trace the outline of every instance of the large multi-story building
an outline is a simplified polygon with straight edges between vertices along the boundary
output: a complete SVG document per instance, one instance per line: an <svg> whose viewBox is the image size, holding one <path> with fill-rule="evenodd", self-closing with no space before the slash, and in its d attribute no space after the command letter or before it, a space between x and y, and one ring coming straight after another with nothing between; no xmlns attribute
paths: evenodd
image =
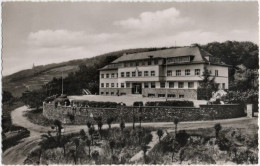
<svg viewBox="0 0 260 166"><path fill-rule="evenodd" d="M124 54L110 64L100 69L100 89L99 91L100 95L116 95L141 94L145 97L159 97L178 98L197 99L198 95L197 91L203 78L203 73L205 69L209 70L212 76L215 77L215 81L218 85L219 89L228 89L228 66L207 52L195 46L187 47L174 48L162 50L129 54Z"/></svg>

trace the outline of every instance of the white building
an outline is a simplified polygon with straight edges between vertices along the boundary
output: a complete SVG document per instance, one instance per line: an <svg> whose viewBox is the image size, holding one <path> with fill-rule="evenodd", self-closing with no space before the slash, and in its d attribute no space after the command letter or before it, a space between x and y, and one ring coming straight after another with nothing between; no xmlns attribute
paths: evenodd
<svg viewBox="0 0 260 166"><path fill-rule="evenodd" d="M219 89L228 89L228 68L229 66L219 61L219 59L215 58L210 54L198 47L194 46L195 47L185 47L146 52L131 54L125 54L108 65L100 69L100 95L116 95L137 94L141 94L145 97L158 97L179 98L197 99L198 95L197 91L203 78L203 73L206 67L211 73L213 78L215 76L215 81L218 85Z"/></svg>

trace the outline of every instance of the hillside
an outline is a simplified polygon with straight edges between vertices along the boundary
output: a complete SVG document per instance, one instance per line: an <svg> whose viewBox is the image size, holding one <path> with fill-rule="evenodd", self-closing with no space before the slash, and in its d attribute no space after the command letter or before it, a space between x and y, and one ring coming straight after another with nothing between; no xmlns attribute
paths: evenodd
<svg viewBox="0 0 260 166"><path fill-rule="evenodd" d="M3 90L11 92L13 96L19 97L26 89L33 90L40 89L40 88L53 79L53 77L60 78L62 74L62 70L63 71L63 75L64 77L68 76L69 73L77 71L80 64L84 64L87 66L92 66L96 64L100 64L107 65L103 62L105 62L106 57L111 57L115 58L119 57L123 55L123 53L131 53L151 51L161 49L167 49L165 48L138 48L136 49L129 49L112 52L100 55L95 57L82 59L73 60L65 62L45 65L41 66L37 66L32 69L28 69L20 71L10 75L3 77L2 82L3 80Z"/></svg>
<svg viewBox="0 0 260 166"><path fill-rule="evenodd" d="M165 47L160 48L143 48L129 49L112 52L89 58L73 60L66 62L41 66L38 66L32 69L23 70L8 76L3 77L3 90L11 92L15 96L21 96L22 92L28 89L31 90L40 89L44 85L49 82L55 77L61 79L62 71L65 78L71 73L75 73L75 75L64 81L69 84L67 88L72 89L76 86L80 86L77 88L87 88L88 86L83 83L80 84L81 86L75 83L76 80L80 82L85 79L85 81L89 81L89 79L95 80L95 82L98 82L98 71L94 74L94 78L84 78L86 74L84 70L81 74L81 78L78 78L80 74L74 72L78 70L79 65L83 64L89 67L100 68L106 65L110 62L126 53L131 53L152 51L157 50L168 49ZM206 51L219 58L225 63L234 66L229 70L230 84L230 89L235 90L241 88L245 88L246 84L242 82L237 79L238 74L252 77L253 81L258 83L258 70L259 66L258 61L258 45L251 42L226 41L221 43L217 42L208 43L204 45L194 44L200 47ZM59 79L55 81L50 83L50 84L54 83L59 84ZM244 66L243 71L239 66Z"/></svg>

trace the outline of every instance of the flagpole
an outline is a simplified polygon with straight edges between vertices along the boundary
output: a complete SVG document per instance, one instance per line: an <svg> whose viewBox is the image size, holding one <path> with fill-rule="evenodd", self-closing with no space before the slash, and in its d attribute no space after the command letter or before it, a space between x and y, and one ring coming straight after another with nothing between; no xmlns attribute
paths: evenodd
<svg viewBox="0 0 260 166"><path fill-rule="evenodd" d="M167 69L168 71L167 66L167 56L166 58L166 75L165 82L166 96L166 102L167 100Z"/></svg>
<svg viewBox="0 0 260 166"><path fill-rule="evenodd" d="M62 72L62 96L63 94L63 70Z"/></svg>

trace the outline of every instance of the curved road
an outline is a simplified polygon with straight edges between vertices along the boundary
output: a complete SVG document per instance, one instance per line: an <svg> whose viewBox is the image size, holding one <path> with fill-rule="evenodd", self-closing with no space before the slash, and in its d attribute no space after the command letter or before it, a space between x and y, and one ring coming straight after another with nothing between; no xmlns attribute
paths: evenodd
<svg viewBox="0 0 260 166"><path fill-rule="evenodd" d="M41 126L32 123L23 115L28 110L26 106L22 106L12 111L11 116L13 124L27 128L30 132L30 136L26 138L21 140L19 144L8 149L2 154L2 164L8 164L14 165L23 164L23 162L30 153L30 152L36 148L41 139L41 134L46 133L51 130L50 127ZM224 127L230 127L247 128L251 124L257 124L257 118L250 119L245 117L243 118L230 119L222 120L206 121L186 122L182 122L178 124L178 129L182 130L185 129L189 129L204 128L213 127L216 123L220 123ZM87 125L68 125L64 126L65 130L65 134L73 132L79 132L81 129L88 130ZM160 127L167 128L173 128L173 122L154 122L152 123L142 123L142 126ZM119 127L119 124L113 124L112 127ZM132 123L127 123L126 126L132 126ZM107 125L104 125L104 129L108 127Z"/></svg>

